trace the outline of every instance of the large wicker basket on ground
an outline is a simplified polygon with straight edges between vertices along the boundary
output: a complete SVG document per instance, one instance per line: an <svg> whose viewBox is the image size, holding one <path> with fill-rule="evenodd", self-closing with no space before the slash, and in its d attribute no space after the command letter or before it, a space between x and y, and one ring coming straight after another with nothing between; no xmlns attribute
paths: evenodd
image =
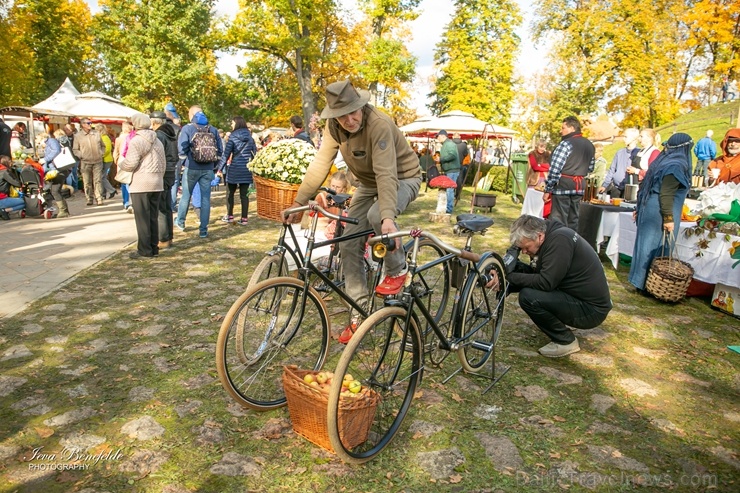
<svg viewBox="0 0 740 493"><path fill-rule="evenodd" d="M688 289L694 274L694 270L692 266L686 262L670 257L656 257L651 264L646 281L646 290L659 300L669 302L677 302L684 298Z"/></svg>
<svg viewBox="0 0 740 493"><path fill-rule="evenodd" d="M327 425L328 393L305 383L303 379L306 374L317 374L317 371L300 370L293 366L285 366L282 380L293 430L298 434L315 444L333 453L333 449L328 436ZM361 396L341 397L339 407L339 426L342 443L351 448L364 443L367 439L379 399L378 394L370 390Z"/></svg>
<svg viewBox="0 0 740 493"><path fill-rule="evenodd" d="M259 217L271 220L283 222L282 211L289 207L295 199L299 185L276 181L255 175L254 178L257 197L257 212Z"/></svg>

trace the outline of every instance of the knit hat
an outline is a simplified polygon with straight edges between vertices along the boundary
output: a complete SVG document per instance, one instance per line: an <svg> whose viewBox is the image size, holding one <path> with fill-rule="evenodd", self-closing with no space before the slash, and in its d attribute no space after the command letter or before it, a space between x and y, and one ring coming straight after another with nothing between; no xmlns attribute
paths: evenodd
<svg viewBox="0 0 740 493"><path fill-rule="evenodd" d="M439 135L448 136L448 134L446 130L442 129L437 133L436 137L437 137L441 136Z"/></svg>
<svg viewBox="0 0 740 493"><path fill-rule="evenodd" d="M132 126L133 124L134 129L138 130L143 129L149 129L151 126L151 122L150 118L146 115L142 113L135 113L131 118Z"/></svg>

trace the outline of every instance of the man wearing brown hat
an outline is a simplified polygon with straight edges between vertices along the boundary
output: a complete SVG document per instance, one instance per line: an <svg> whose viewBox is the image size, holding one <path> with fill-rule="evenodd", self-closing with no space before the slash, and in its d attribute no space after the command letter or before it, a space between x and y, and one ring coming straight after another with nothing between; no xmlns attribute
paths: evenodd
<svg viewBox="0 0 740 493"><path fill-rule="evenodd" d="M349 216L361 220L357 225L347 224L345 235L372 228L379 234L388 234L399 231L395 220L418 195L421 182L421 171L418 158L405 139L403 134L388 116L368 104L369 92L356 90L348 80L328 84L326 91L327 104L320 117L327 120L320 149L309 167L292 207L305 205L327 178L338 151L343 156L349 169L359 183L350 206ZM368 295L365 274L362 267L365 238L340 242L341 254L345 267L346 293L357 301ZM377 286L376 293L383 295L397 294L402 288L407 268L400 239L396 239L396 248L385 257L386 278ZM346 344L352 336L352 323L341 335L339 341ZM295 223L296 217L292 216L288 219Z"/></svg>

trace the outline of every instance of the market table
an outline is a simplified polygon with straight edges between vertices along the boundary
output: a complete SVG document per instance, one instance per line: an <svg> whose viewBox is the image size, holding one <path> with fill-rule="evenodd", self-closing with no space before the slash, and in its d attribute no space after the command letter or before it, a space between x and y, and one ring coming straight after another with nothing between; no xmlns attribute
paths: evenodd
<svg viewBox="0 0 740 493"><path fill-rule="evenodd" d="M543 216L544 203L543 199L544 193L533 188L528 188L524 198L521 213L523 215L530 215L542 218Z"/></svg>
<svg viewBox="0 0 740 493"><path fill-rule="evenodd" d="M608 238L606 245L606 253L615 268L618 264L619 251L620 215L625 214L626 207L602 204L592 204L588 202L581 202L579 210L579 221L578 232L597 252L600 245ZM626 212L631 217L632 212Z"/></svg>
<svg viewBox="0 0 740 493"><path fill-rule="evenodd" d="M707 232L698 236L694 235L686 237L685 230L696 226L696 222L681 222L674 253L675 257L688 263L695 269L693 278L710 284L721 284L740 289L740 265L734 268L732 266L737 260L731 258L729 250L734 242L740 242L740 237L729 235L729 241L724 240L726 235L719 233L712 239ZM618 240L618 253L632 257L636 233L636 226L630 213L621 213L619 217ZM698 243L701 238L707 240L707 249L700 249ZM700 250L701 256L696 255Z"/></svg>

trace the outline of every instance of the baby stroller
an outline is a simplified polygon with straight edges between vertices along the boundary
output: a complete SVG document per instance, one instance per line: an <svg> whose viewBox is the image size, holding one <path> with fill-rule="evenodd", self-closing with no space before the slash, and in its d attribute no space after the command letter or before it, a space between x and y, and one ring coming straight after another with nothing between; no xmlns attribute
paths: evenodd
<svg viewBox="0 0 740 493"><path fill-rule="evenodd" d="M44 174L43 169L40 165L28 163L23 166L20 173L20 179L22 186L23 197L26 203L25 210L25 215L32 217L42 216L46 219L50 219L54 216L54 212L50 205L53 199L48 188L44 187Z"/></svg>

